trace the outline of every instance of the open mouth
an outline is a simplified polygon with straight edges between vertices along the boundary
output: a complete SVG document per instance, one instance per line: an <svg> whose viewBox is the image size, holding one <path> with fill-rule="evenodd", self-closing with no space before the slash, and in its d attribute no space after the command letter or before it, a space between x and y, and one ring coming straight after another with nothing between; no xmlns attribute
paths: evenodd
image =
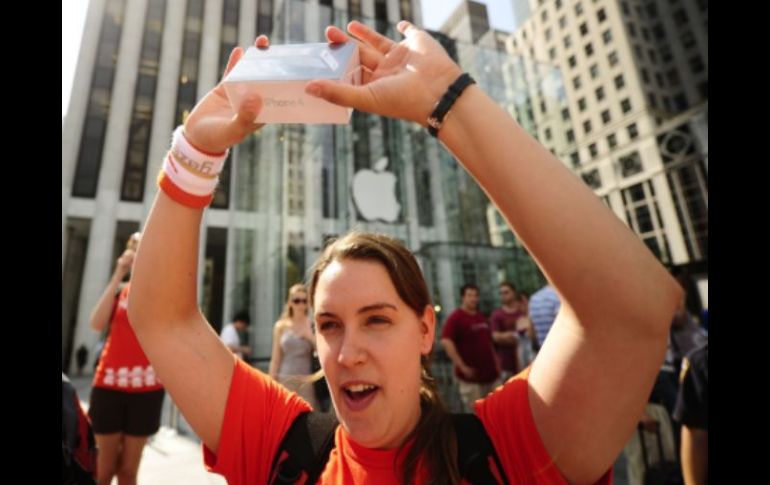
<svg viewBox="0 0 770 485"><path fill-rule="evenodd" d="M374 401L380 389L380 387L373 384L363 383L357 383L355 384L349 384L342 386L342 395L345 406L349 411L356 412L361 412L368 408L370 404Z"/></svg>
<svg viewBox="0 0 770 485"><path fill-rule="evenodd" d="M347 386L342 390L348 398L355 402L361 401L372 395L379 387L374 385L368 384L358 384L354 385Z"/></svg>

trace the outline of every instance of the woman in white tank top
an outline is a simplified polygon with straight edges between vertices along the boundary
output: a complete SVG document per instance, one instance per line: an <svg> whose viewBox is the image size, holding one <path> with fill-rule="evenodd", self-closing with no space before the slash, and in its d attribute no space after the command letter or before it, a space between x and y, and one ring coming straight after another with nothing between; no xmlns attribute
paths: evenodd
<svg viewBox="0 0 770 485"><path fill-rule="evenodd" d="M269 370L269 374L288 389L297 393L307 401L314 409L318 410L318 402L313 388L313 384L306 379L312 372L311 360L315 344L315 339L308 313L308 300L305 285L297 284L290 288L286 304L283 313L274 326L272 352Z"/></svg>

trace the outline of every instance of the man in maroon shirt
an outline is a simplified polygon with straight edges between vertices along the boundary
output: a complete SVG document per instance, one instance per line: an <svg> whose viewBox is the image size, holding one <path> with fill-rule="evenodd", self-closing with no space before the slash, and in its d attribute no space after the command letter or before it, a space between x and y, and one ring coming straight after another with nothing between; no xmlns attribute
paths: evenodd
<svg viewBox="0 0 770 485"><path fill-rule="evenodd" d="M500 373L494 350L490 327L485 315L478 310L479 292L477 285L467 284L461 288L461 306L449 315L442 330L441 343L454 365L454 372L463 403L467 412L473 412L473 402L484 397L499 384Z"/></svg>
<svg viewBox="0 0 770 485"><path fill-rule="evenodd" d="M517 323L524 314L520 310L515 287L511 282L505 281L499 285L502 306L492 312L491 319L492 338L494 343L501 368L503 383L522 369L518 357L519 336Z"/></svg>

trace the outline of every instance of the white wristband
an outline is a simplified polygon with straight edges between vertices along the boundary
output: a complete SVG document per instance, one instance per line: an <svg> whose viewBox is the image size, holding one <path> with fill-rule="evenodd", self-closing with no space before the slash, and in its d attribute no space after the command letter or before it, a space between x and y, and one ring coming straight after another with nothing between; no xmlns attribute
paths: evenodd
<svg viewBox="0 0 770 485"><path fill-rule="evenodd" d="M216 178L220 173L227 158L229 150L219 155L209 155L195 148L186 138L183 133L183 126L181 125L174 131L171 151L175 160L192 174L201 178L210 179Z"/></svg>
<svg viewBox="0 0 770 485"><path fill-rule="evenodd" d="M216 176L212 178L203 178L195 175L180 165L170 151L164 161L163 170L175 185L183 191L196 196L206 196L214 192L219 180Z"/></svg>

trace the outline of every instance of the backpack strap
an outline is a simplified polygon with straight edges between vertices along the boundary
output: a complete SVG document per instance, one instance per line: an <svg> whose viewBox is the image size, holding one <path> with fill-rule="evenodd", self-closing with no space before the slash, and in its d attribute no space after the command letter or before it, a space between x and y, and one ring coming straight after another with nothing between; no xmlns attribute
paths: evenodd
<svg viewBox="0 0 770 485"><path fill-rule="evenodd" d="M455 431L457 437L458 455L457 463L461 477L473 484L486 484L501 483L507 485L508 481L493 445L480 419L474 414L452 414Z"/></svg>
<svg viewBox="0 0 770 485"><path fill-rule="evenodd" d="M312 485L316 483L326 464L334 443L334 432L339 424L334 413L306 412L297 416L283 439L273 460L270 483L274 485L287 485L299 482ZM475 414L453 414L452 417L458 444L458 466L461 477L473 484L508 483L503 469L496 452L482 423Z"/></svg>
<svg viewBox="0 0 770 485"><path fill-rule="evenodd" d="M334 445L334 435L338 422L334 413L304 412L296 417L281 443L275 455L271 469L271 476L270 483L276 485L283 485L294 484L301 481L303 474L307 475L302 483L309 485L315 484L327 463L329 455Z"/></svg>

